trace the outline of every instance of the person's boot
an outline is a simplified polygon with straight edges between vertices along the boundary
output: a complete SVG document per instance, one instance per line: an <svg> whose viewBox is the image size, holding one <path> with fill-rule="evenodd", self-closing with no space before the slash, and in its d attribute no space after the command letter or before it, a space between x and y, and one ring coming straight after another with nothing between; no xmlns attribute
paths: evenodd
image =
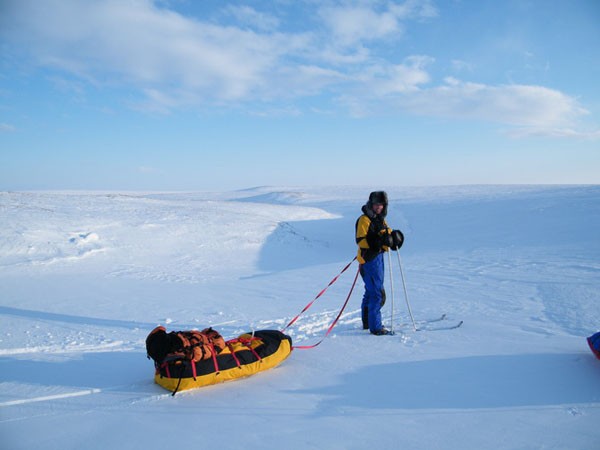
<svg viewBox="0 0 600 450"><path fill-rule="evenodd" d="M390 331L385 328L381 328L380 330L377 330L373 332L370 333L377 336L387 335L390 334Z"/></svg>
<svg viewBox="0 0 600 450"><path fill-rule="evenodd" d="M363 307L362 310L362 325L364 330L369 329L368 316L368 307Z"/></svg>

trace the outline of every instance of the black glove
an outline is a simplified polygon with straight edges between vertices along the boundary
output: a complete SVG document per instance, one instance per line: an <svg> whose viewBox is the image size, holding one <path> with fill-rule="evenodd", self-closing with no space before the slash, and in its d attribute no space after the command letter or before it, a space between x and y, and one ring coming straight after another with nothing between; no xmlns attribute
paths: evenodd
<svg viewBox="0 0 600 450"><path fill-rule="evenodd" d="M385 246L392 248L394 244L394 242L391 234L389 234L387 232L380 236L380 242L382 247Z"/></svg>
<svg viewBox="0 0 600 450"><path fill-rule="evenodd" d="M370 250L377 252L381 251L381 241L380 236L374 233L368 233L366 237L367 242Z"/></svg>
<svg viewBox="0 0 600 450"><path fill-rule="evenodd" d="M393 230L390 236L390 237L392 241L392 245L390 245L390 248L395 251L396 251L402 247L404 241L404 237L403 233L399 230Z"/></svg>

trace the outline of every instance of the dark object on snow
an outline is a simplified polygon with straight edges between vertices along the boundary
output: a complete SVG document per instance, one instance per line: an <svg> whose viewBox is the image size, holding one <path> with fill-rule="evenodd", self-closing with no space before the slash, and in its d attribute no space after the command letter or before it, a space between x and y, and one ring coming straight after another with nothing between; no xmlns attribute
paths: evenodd
<svg viewBox="0 0 600 450"><path fill-rule="evenodd" d="M593 335L587 338L587 341L591 350L598 359L600 359L600 332L598 332Z"/></svg>

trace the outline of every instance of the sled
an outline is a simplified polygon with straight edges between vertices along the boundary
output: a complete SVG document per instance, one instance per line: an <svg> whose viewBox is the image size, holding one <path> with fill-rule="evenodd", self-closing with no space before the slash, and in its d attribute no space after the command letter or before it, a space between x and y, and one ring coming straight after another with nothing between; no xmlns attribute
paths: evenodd
<svg viewBox="0 0 600 450"><path fill-rule="evenodd" d="M244 333L237 338L225 342L226 346L220 353L214 355L210 358L195 362L188 359L171 359L167 358L161 363L156 365L156 370L154 379L157 384L174 393L181 391L203 387L250 376L275 367L282 363L292 352L292 341L289 336L275 330L262 330L251 333Z"/></svg>

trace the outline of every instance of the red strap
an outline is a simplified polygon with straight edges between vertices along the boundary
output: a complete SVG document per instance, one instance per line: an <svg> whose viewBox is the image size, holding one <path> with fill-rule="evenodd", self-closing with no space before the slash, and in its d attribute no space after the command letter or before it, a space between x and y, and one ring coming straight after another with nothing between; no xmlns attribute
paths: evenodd
<svg viewBox="0 0 600 450"><path fill-rule="evenodd" d="M229 346L230 343L239 343L243 345L248 348L249 351L251 351L258 361L262 361L262 359L258 353L256 351L250 344L254 341L261 341L261 339L257 337L252 337L248 339L246 338L238 337L240 338L235 338L228 341L225 343ZM232 352L233 354L233 349Z"/></svg>
<svg viewBox="0 0 600 450"><path fill-rule="evenodd" d="M218 364L215 350L214 346L211 341L210 345L212 350L212 357L216 374L218 375L220 372Z"/></svg>
<svg viewBox="0 0 600 450"><path fill-rule="evenodd" d="M190 362L192 369L192 373L194 381L196 381L197 374L196 367L196 363L193 359L188 361Z"/></svg>
<svg viewBox="0 0 600 450"><path fill-rule="evenodd" d="M243 339L239 341L246 346L253 354L257 359L258 361L262 362L262 358L260 356L256 351L251 345L252 341L259 340L259 338L254 338L254 337L250 339Z"/></svg>
<svg viewBox="0 0 600 450"><path fill-rule="evenodd" d="M360 272L360 267L357 272L350 290L346 299L342 307L337 316L331 324L326 333L321 340L316 343L312 345L300 346L294 346L293 349L309 349L314 348L320 344L331 332L337 323L341 316L348 303L356 283Z"/></svg>
<svg viewBox="0 0 600 450"><path fill-rule="evenodd" d="M310 303L305 306L303 310L286 325L281 331L283 332L298 320L299 317L312 306L317 299L322 296L329 287L336 282L339 277L344 273L357 258L358 257L354 257L352 261L346 265L338 275L332 279L328 285L320 292L318 294Z"/></svg>
<svg viewBox="0 0 600 450"><path fill-rule="evenodd" d="M235 354L235 352L231 344L229 340L226 344L230 351L230 352L236 363L238 368L241 368L241 365L239 360Z"/></svg>

